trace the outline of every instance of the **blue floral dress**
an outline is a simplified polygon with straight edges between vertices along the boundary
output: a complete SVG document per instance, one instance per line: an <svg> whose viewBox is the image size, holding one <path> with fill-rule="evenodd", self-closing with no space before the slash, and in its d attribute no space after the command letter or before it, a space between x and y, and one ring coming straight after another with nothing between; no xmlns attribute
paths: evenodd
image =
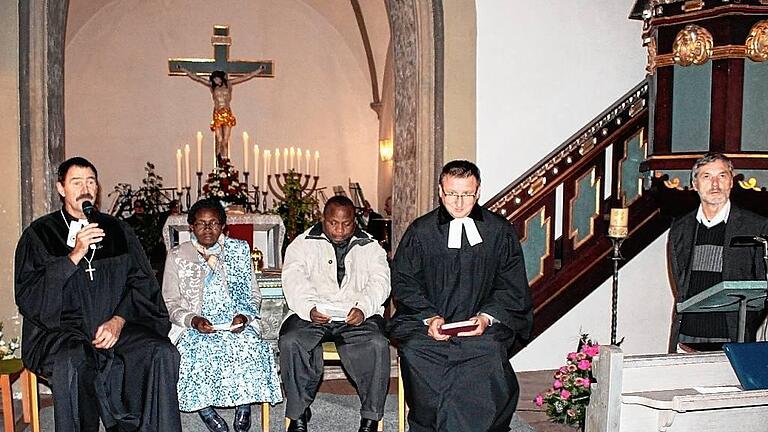
<svg viewBox="0 0 768 432"><path fill-rule="evenodd" d="M271 346L261 338L254 326L248 326L240 334L222 330L211 334L203 334L194 329L186 329L177 343L178 350L181 355L180 374L177 388L180 409L187 412L196 411L209 406L229 407L260 402L277 403L282 401L279 380ZM199 263L205 270L204 296L201 314L213 324L230 324L234 316L239 313L258 317L258 306L252 305L250 289L251 283L250 258L247 254L239 260L226 254L226 249L213 270L200 255ZM226 280L239 282L227 284Z"/></svg>

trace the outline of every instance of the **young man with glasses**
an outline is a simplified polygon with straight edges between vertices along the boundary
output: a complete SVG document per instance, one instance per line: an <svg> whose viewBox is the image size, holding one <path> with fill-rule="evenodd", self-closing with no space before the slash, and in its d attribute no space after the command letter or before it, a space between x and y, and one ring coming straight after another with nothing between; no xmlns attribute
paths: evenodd
<svg viewBox="0 0 768 432"><path fill-rule="evenodd" d="M390 323L390 337L398 342L406 400L410 408L408 421L411 432L440 431L507 431L517 403L519 388L509 361L513 341L528 339L532 323L532 307L521 247L512 225L505 219L477 205L480 189L480 171L472 162L457 160L444 165L439 178L440 207L412 222L401 240L392 266L392 287L396 313ZM458 332L447 330L454 322L463 324Z"/></svg>

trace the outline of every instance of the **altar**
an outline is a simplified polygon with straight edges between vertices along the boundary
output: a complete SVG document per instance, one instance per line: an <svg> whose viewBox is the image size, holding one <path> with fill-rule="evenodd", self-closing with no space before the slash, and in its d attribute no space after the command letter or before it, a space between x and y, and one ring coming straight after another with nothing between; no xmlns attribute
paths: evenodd
<svg viewBox="0 0 768 432"><path fill-rule="evenodd" d="M285 233L285 227L280 216L272 214L227 214L227 230L230 237L247 241L252 250L256 248L262 252L264 261L264 271L278 271L282 266L282 259L281 254ZM182 242L190 240L191 236L187 219L187 215L173 215L168 217L163 229L163 239L168 250Z"/></svg>

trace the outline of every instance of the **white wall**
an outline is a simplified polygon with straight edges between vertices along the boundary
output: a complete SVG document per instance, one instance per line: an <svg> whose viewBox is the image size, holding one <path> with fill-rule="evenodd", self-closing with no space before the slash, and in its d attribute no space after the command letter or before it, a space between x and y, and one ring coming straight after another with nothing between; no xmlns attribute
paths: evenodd
<svg viewBox="0 0 768 432"><path fill-rule="evenodd" d="M253 79L234 88L232 107L239 123L233 132L232 157L238 167L242 165L241 131L249 131L251 142L272 150L291 146L321 150L321 186L343 185L346 189L349 177L360 183L371 203L377 200L378 120L370 106L370 80L365 63L358 60L363 43L352 45L317 10L300 0L265 1L237 0L216 3L200 0L138 0L107 2L70 36L66 50L66 156L81 154L91 159L99 169L104 192L109 192L117 181L138 184L143 176L143 164L149 160L155 163L167 186L175 186L175 149L185 144L191 144L194 159L195 131L204 131L207 148L204 172L212 167L212 136L208 128L211 117L212 104L209 90L185 77L168 76L168 57L212 57L211 40L213 24L229 25L232 38L230 59L270 59L275 61L275 79ZM352 9L347 2L342 6L349 16L345 22L359 35Z"/></svg>
<svg viewBox="0 0 768 432"><path fill-rule="evenodd" d="M520 7L519 3L502 0L481 0L476 2L478 27L477 72L477 160L483 175L483 201L496 194L643 79L646 55L641 43L641 23L627 19L634 0L553 0L537 3L532 7ZM665 352L668 337L672 299L667 278L664 235L621 270L618 335L627 337L623 347L628 352ZM580 333L589 332L603 344L610 341L611 284L609 280L547 330L512 360L516 370L552 369L563 364L567 352L575 349Z"/></svg>

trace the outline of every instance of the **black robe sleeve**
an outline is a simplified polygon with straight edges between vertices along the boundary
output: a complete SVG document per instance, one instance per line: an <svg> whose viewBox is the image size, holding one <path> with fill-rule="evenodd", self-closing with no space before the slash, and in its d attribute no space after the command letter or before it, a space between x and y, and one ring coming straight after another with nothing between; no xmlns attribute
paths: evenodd
<svg viewBox="0 0 768 432"><path fill-rule="evenodd" d="M480 307L480 312L490 315L514 331L518 337L527 340L530 336L533 319L531 296L526 274L522 249L512 225L508 224L502 228L502 238L498 245L498 267L492 283L491 291Z"/></svg>
<svg viewBox="0 0 768 432"><path fill-rule="evenodd" d="M408 316L413 319L423 320L439 315L436 306L426 297L426 288L424 284L425 277L424 273L425 263L423 247L417 236L415 227L411 226L406 231L397 249L392 268L392 291L397 307L397 315L402 316Z"/></svg>
<svg viewBox="0 0 768 432"><path fill-rule="evenodd" d="M34 229L26 229L17 246L15 254L15 294L16 302L20 312L26 320L32 321L37 327L49 330L58 329L61 323L61 317L64 287L79 268L66 256L54 256L49 253L36 233Z"/></svg>

